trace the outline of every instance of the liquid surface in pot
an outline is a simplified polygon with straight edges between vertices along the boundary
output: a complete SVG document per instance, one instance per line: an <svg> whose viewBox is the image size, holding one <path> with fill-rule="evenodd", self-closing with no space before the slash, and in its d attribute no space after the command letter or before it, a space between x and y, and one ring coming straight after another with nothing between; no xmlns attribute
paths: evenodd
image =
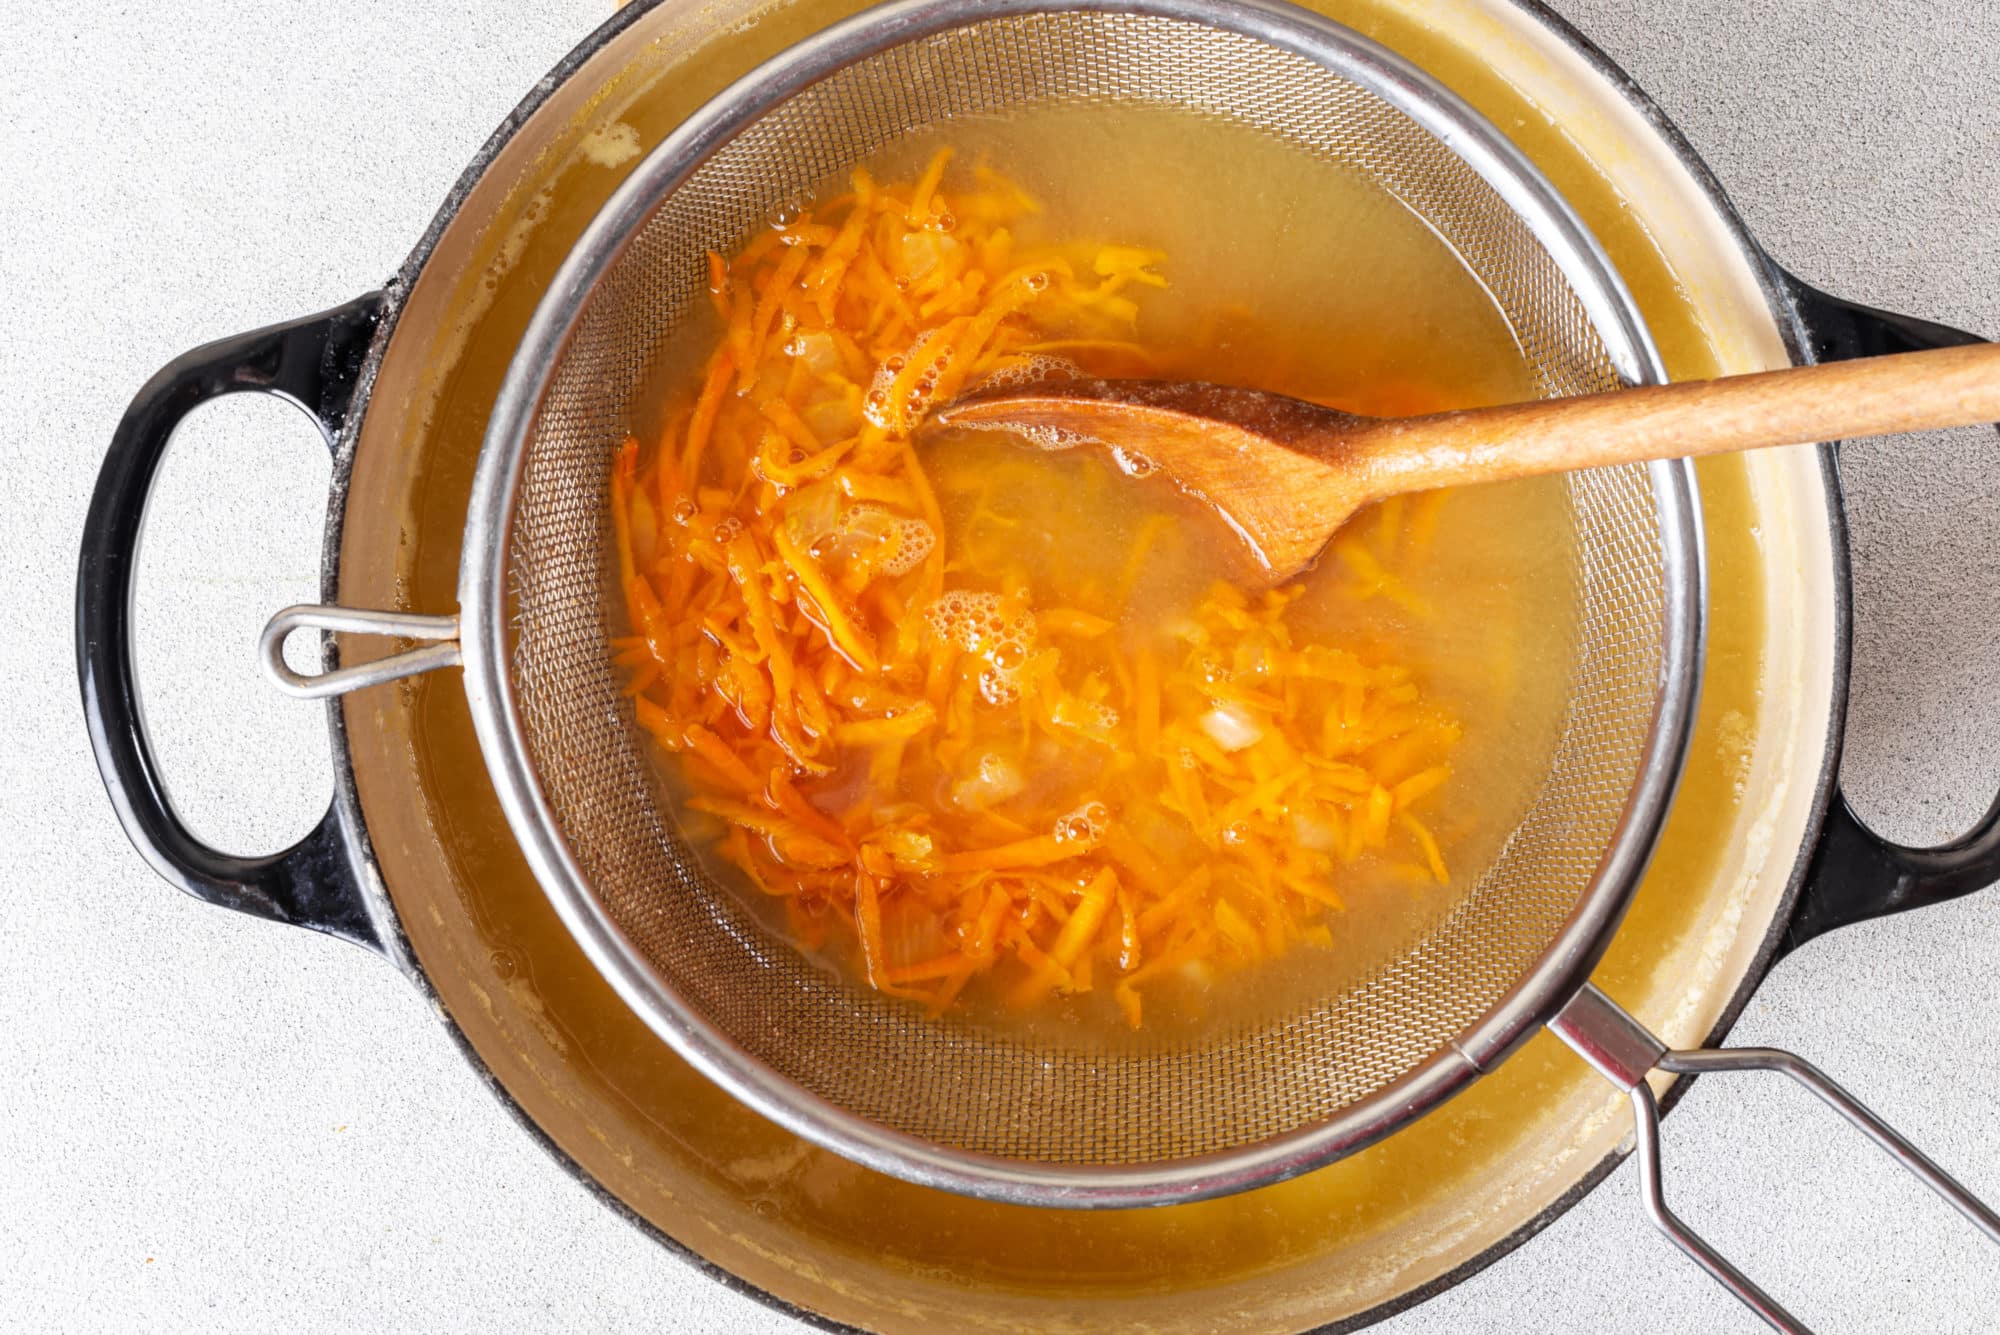
<svg viewBox="0 0 2000 1335"><path fill-rule="evenodd" d="M1622 1103L1554 1039L1542 1035L1462 1096L1384 1142L1316 1173L1241 1197L1143 1212L1029 1211L927 1191L859 1168L749 1113L673 1055L611 991L567 935L520 855L487 779L459 681L443 675L350 696L343 709L369 834L413 948L471 1046L552 1140L633 1209L703 1256L792 1301L879 1329L928 1330L977 1318L996 1329L1299 1330L1371 1305L1436 1275L1440 1262L1510 1227L1555 1194L1539 1177L1517 1201L1522 1165L1558 1165L1572 1153L1579 1106L1623 1119ZM624 173L602 144L654 142L756 61L856 8L859 0L813 1L699 14L641 31L613 69L592 68L574 130L542 131L493 173L419 284L434 314L405 317L390 351L400 400L378 390L363 427L341 555L340 590L350 602L432 611L453 606L467 496L489 411L523 329L571 244ZM1661 972L1681 968L1716 902L1715 876L1759 723L1765 577L1753 536L1760 517L1742 460L1718 457L1698 464L1711 574L1707 671L1686 779L1646 881L1595 980L1648 1019L1665 1019ZM1317 0L1312 3L1440 74L1533 156L1608 247L1678 379L1716 375L1721 353L1645 222L1581 153L1567 129L1522 96L1492 64L1485 29L1442 27L1433 7Z"/></svg>
<svg viewBox="0 0 2000 1335"><path fill-rule="evenodd" d="M623 457L614 499L632 635L614 643L676 789L684 834L752 909L807 948L909 1001L1049 1023L1237 1024L1267 1006L1298 1007L1380 966L1473 885L1536 792L1560 727L1572 648L1573 546L1563 484L1554 478L1395 500L1357 515L1309 573L1269 593L1224 521L1140 461L1091 446L1055 450L986 434L921 431L925 411L988 376L1153 375L1249 384L1385 416L1531 397L1533 383L1508 325L1480 283L1435 234L1372 183L1231 122L1170 111L1087 107L968 122L908 142L774 222L731 259L711 258L713 306L675 332L650 400L662 409Z"/></svg>

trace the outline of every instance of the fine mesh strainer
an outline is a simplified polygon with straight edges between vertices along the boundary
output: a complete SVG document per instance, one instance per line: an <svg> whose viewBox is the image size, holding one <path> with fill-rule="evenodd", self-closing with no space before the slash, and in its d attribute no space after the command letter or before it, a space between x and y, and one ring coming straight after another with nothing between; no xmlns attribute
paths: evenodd
<svg viewBox="0 0 2000 1335"><path fill-rule="evenodd" d="M1790 1319L1668 1215L1659 1197L1649 1072L1763 1064L1810 1083L1977 1219L1979 1206L1815 1072L1783 1054L1671 1053L1587 983L1646 863L1680 769L1698 681L1702 564L1691 471L1681 462L1598 470L1569 478L1574 624L1566 715L1540 791L1471 890L1364 975L1208 1029L1164 1038L1084 1030L1000 1031L951 1014L934 1018L813 965L709 878L679 836L605 646L617 630L607 501L611 466L656 358L704 293L707 251L731 252L772 215L866 158L941 121L1045 105L1151 106L1232 122L1293 149L1300 170L1351 172L1397 199L1449 244L1494 297L1544 395L1576 395L1665 378L1634 304L1596 243L1552 188L1490 124L1416 68L1340 26L1280 4L1145 0L1061 5L994 0L886 5L806 40L706 104L638 166L577 243L529 326L495 406L475 480L462 557L459 618L295 607L273 619L263 646L272 673L298 693L322 696L459 661L484 754L513 829L565 924L620 995L677 1051L752 1107L808 1138L875 1168L924 1184L1025 1204L1100 1207L1176 1202L1246 1189L1334 1161L1423 1114L1548 1023L1634 1098L1655 1218L1725 1282L1772 1320ZM283 665L283 639L299 626L439 641L389 659L306 679Z"/></svg>

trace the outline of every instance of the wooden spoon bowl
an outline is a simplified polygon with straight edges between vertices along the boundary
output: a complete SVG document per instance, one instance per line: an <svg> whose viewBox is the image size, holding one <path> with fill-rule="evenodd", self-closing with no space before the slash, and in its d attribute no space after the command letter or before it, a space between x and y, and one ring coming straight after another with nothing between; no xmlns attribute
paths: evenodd
<svg viewBox="0 0 2000 1335"><path fill-rule="evenodd" d="M1212 507L1237 530L1273 584L1302 572L1356 509L1391 495L1594 467L1988 422L2000 418L2000 345L1978 344L1770 372L1408 418L1371 418L1256 389L1166 380L1067 380L970 396L945 407L933 420L941 426L1015 431L1046 444L1097 444L1116 449L1130 472L1158 470Z"/></svg>

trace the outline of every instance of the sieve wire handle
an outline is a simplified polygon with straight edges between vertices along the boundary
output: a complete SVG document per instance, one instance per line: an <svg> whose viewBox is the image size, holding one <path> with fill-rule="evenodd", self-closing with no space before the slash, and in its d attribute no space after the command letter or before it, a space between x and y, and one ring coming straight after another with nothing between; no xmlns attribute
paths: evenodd
<svg viewBox="0 0 2000 1335"><path fill-rule="evenodd" d="M457 616L432 616L401 612L317 605L294 605L275 613L260 636L259 651L267 677L282 691L300 699L329 699L360 689L462 663ZM381 658L314 674L296 672L284 659L284 646L292 632L303 629L418 641L422 646Z"/></svg>
<svg viewBox="0 0 2000 1335"><path fill-rule="evenodd" d="M1647 1076L1656 1070L1680 1074L1763 1071L1785 1075L1805 1087L1945 1200L1991 1240L2000 1244L2000 1216L1842 1087L1805 1060L1787 1051L1763 1048L1672 1050L1595 986L1586 984L1548 1026L1603 1076L1628 1093L1633 1105L1642 1197L1649 1217L1669 1238L1724 1287L1776 1330L1810 1335L1810 1329L1725 1258L1669 1208L1664 1191L1658 1107Z"/></svg>
<svg viewBox="0 0 2000 1335"><path fill-rule="evenodd" d="M1838 792L1832 802L1796 907L1780 944L1786 952L1828 931L1857 922L1950 900L2000 881L2000 796L1966 835L1941 846L1919 849L1896 844L1872 832ZM1834 297L1777 268L1777 276L1798 311L1815 359L1824 362L1985 343L1980 336L1936 323L1865 306Z"/></svg>
<svg viewBox="0 0 2000 1335"><path fill-rule="evenodd" d="M77 582L76 641L80 687L89 738L108 795L126 835L159 874L197 899L278 921L300 925L380 950L385 940L348 858L338 811L331 807L312 832L291 848L261 857L231 856L200 841L174 811L147 736L134 669L130 621L136 562L150 491L176 430L189 411L213 399L239 392L268 393L306 411L330 448L343 426L387 298L373 293L323 313L210 343L167 364L139 390L119 423L99 473L84 527Z"/></svg>

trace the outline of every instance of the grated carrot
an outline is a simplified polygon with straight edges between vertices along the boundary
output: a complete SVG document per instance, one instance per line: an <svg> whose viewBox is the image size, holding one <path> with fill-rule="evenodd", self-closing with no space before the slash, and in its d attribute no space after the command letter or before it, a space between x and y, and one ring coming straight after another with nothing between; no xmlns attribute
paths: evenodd
<svg viewBox="0 0 2000 1335"><path fill-rule="evenodd" d="M682 733L688 747L720 772L734 785L746 793L756 792L761 786L747 764L712 731L697 724L687 724Z"/></svg>
<svg viewBox="0 0 2000 1335"><path fill-rule="evenodd" d="M912 189L910 203L904 215L908 225L915 229L932 224L934 197L954 150L946 145L935 152L922 175Z"/></svg>
<svg viewBox="0 0 2000 1335"><path fill-rule="evenodd" d="M1111 907L1118 885L1118 879L1113 868L1105 867L1090 882L1076 911L1068 918L1050 953L1056 962L1066 967L1073 966L1093 939Z"/></svg>
<svg viewBox="0 0 2000 1335"><path fill-rule="evenodd" d="M906 741L933 726L937 720L936 710L929 702L920 700L895 716L839 723L834 730L834 738L839 744L850 747L869 746L892 741Z"/></svg>
<svg viewBox="0 0 2000 1335"><path fill-rule="evenodd" d="M1424 856L1426 865L1432 877L1441 885L1449 885L1449 875L1436 840L1427 827L1406 812L1398 816L1399 823L1413 836Z"/></svg>
<svg viewBox="0 0 2000 1335"><path fill-rule="evenodd" d="M1184 625L1143 625L1129 605L1155 561L1182 559L1185 539L1167 514L1144 519L1117 570L1066 586L1042 607L1030 596L1029 525L995 508L992 475L967 483L917 449L915 433L933 407L993 374L1058 354L1097 374L1153 374L1155 353L1135 336L1140 303L1168 282L1167 256L1131 245L1030 244L1012 230L1037 204L990 168L958 166L947 148L904 184L852 172L850 190L707 260L707 291L723 333L677 390L658 435L621 442L610 471L611 542L628 623L606 645L639 726L656 740L724 861L777 906L801 946L838 952L875 988L938 1012L983 989L1017 1009L1099 992L1128 1026L1139 1027L1156 988L1185 987L1298 947L1335 945L1350 862L1443 885L1444 850L1410 809L1447 791L1459 726L1427 700L1415 675L1367 646L1303 643L1291 617L1298 586L1252 596L1224 582L1186 596ZM1428 610L1395 572L1402 555L1431 541L1442 493L1379 507L1334 547L1348 599L1382 598L1419 617ZM930 467L970 516L949 532Z"/></svg>
<svg viewBox="0 0 2000 1335"><path fill-rule="evenodd" d="M728 387L731 368L734 360L730 348L718 350L689 421L687 436L680 465L681 475L691 478L699 476L708 443L723 401L722 397Z"/></svg>
<svg viewBox="0 0 2000 1335"><path fill-rule="evenodd" d="M1071 842L1048 835L1039 835L990 848L970 850L945 857L943 868L948 874L1000 868L1015 869L1047 866L1077 857L1084 851Z"/></svg>
<svg viewBox="0 0 2000 1335"><path fill-rule="evenodd" d="M821 624L831 644L859 669L866 672L878 671L879 663L866 634L850 614L818 563L781 526L772 530L772 539L778 552L797 578L802 589L812 597L818 613L813 619Z"/></svg>

